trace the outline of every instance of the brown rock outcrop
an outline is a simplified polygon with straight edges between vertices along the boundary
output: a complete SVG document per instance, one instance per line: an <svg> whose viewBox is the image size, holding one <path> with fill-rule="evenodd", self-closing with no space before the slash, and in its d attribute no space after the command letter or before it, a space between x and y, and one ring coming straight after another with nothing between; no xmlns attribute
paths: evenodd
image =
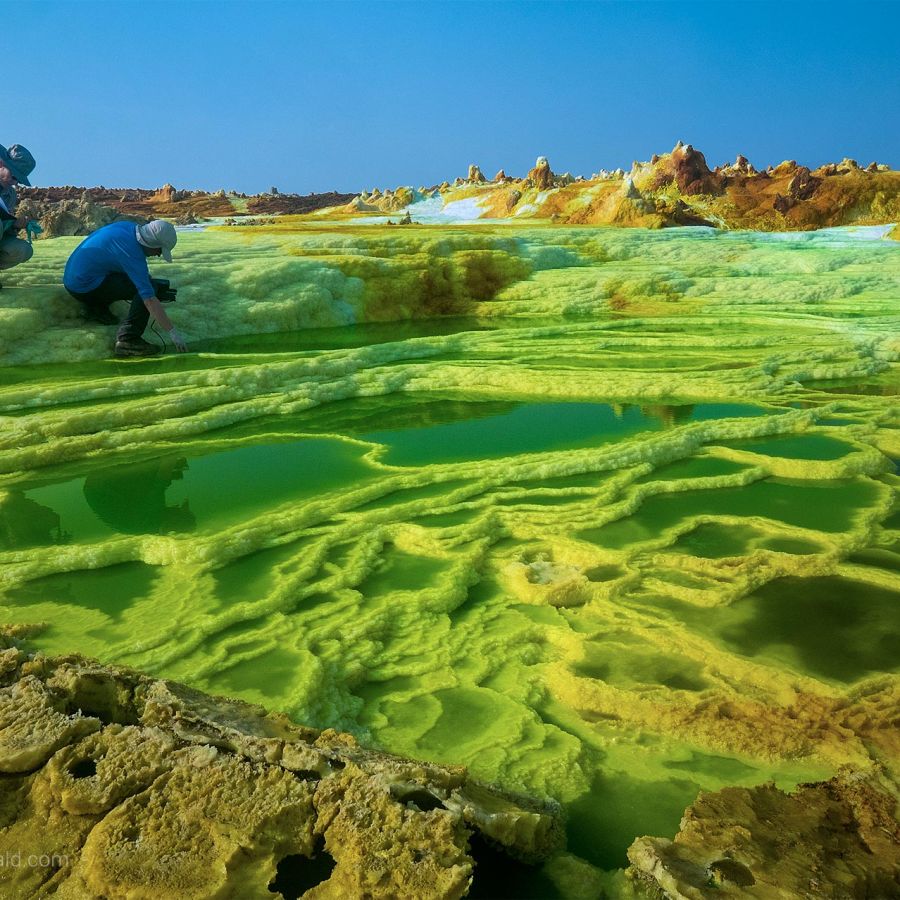
<svg viewBox="0 0 900 900"><path fill-rule="evenodd" d="M150 203L162 203L169 204L174 202L176 198L176 192L174 188L171 184L167 183L153 193L149 199Z"/></svg>
<svg viewBox="0 0 900 900"><path fill-rule="evenodd" d="M554 853L563 843L558 807L498 791L470 780L462 767L443 767L362 749L350 735L302 727L251 704L206 695L184 686L73 656L53 658L27 654L0 632L0 854L33 853L37 864L0 867L0 895L11 900L39 897L118 898L133 897L179 900L196 898L296 896L306 888L305 898L459 898L467 892L479 862L469 852L468 840L476 831L484 841L516 858L533 862Z"/></svg>
<svg viewBox="0 0 900 900"><path fill-rule="evenodd" d="M684 195L707 194L718 194L722 187L720 179L712 173L707 164L704 155L689 144L673 150L671 157L674 168L674 179L680 190Z"/></svg>
<svg viewBox="0 0 900 900"><path fill-rule="evenodd" d="M701 795L686 812L674 841L649 837L638 838L628 850L630 876L653 895L678 900L701 900L717 898L861 898L900 897L900 825L896 818L896 787L876 770L866 773L846 773L827 782L802 785L793 793L784 793L771 784L753 788L729 788Z"/></svg>
<svg viewBox="0 0 900 900"><path fill-rule="evenodd" d="M525 187L533 187L539 190L547 190L553 186L554 178L554 173L551 171L549 163L546 157L541 156L537 158L534 168L530 170L526 177L525 182Z"/></svg>
<svg viewBox="0 0 900 900"><path fill-rule="evenodd" d="M726 176L710 170L702 153L694 149L690 144L685 145L680 140L670 153L659 157L655 163L644 163L634 162L632 168L632 177L637 180L642 190L656 191L674 182L681 193L688 196L701 194L716 195L722 193L726 180Z"/></svg>
<svg viewBox="0 0 900 900"><path fill-rule="evenodd" d="M29 199L41 203L51 203L82 200L113 208L121 217L133 217L145 220L161 217L173 219L190 214L196 218L220 217L234 214L235 208L225 194L210 194L200 191L177 191L169 184L157 191L134 189L83 188L70 186L45 188L41 187L21 188L19 194L21 200Z"/></svg>
<svg viewBox="0 0 900 900"><path fill-rule="evenodd" d="M470 183L485 183L488 181L477 165L471 164L468 168L467 181Z"/></svg>
<svg viewBox="0 0 900 900"><path fill-rule="evenodd" d="M814 194L817 187L820 183L820 179L812 176L810 170L804 166L800 166L788 185L788 195L796 200L805 200L810 198Z"/></svg>
<svg viewBox="0 0 900 900"><path fill-rule="evenodd" d="M821 183L821 178L812 175L808 167L799 166L788 184L786 195L777 193L773 205L778 212L785 214L800 201L807 200L813 196L817 188Z"/></svg>

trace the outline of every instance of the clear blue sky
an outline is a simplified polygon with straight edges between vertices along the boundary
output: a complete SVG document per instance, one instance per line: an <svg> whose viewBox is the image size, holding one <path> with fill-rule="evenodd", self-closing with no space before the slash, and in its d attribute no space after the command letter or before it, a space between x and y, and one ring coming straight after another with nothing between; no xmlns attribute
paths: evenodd
<svg viewBox="0 0 900 900"><path fill-rule="evenodd" d="M586 175L669 150L679 138L703 150L711 166L745 153L757 167L791 158L813 166L847 156L900 167L900 3L700 2L278 2L274 0L180 0L176 2L33 2L6 6L2 36L7 84L1 144L24 143L38 159L32 183L153 187L168 181L180 188L313 192L428 184L462 175L473 161L490 177L502 166L508 174L523 175L539 155L547 155L554 170Z"/></svg>

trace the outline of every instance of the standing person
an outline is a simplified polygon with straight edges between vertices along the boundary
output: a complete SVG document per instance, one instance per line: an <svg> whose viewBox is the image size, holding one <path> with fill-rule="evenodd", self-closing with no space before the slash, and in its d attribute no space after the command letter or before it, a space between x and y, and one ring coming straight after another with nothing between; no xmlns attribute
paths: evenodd
<svg viewBox="0 0 900 900"><path fill-rule="evenodd" d="M25 262L31 258L33 251L30 242L16 238L16 232L25 226L25 221L16 219L15 210L17 203L16 184L31 186L28 177L35 167L35 160L29 151L23 146L15 144L7 148L0 146L0 270L8 269Z"/></svg>
<svg viewBox="0 0 900 900"><path fill-rule="evenodd" d="M149 273L147 257L161 256L168 262L172 261L171 251L178 239L174 226L163 220L154 220L140 227L129 221L114 222L97 230L80 243L69 257L64 272L63 283L69 294L81 303L87 318L105 324L113 324L118 320L109 312L109 305L118 300L130 300L130 308L117 333L115 355L121 357L138 357L155 355L158 351L156 345L144 340L142 336L151 315L168 334L176 348L182 353L187 350L184 339L171 322L156 294L156 289Z"/></svg>

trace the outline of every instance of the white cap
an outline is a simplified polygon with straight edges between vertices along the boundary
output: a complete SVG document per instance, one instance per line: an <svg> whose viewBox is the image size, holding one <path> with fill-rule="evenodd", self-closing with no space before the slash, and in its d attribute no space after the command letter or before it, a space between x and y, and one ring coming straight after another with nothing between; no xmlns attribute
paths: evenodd
<svg viewBox="0 0 900 900"><path fill-rule="evenodd" d="M136 235L139 242L149 248L161 248L163 258L168 262L172 261L171 252L177 242L177 234L173 225L165 220L154 220L144 225L136 227Z"/></svg>

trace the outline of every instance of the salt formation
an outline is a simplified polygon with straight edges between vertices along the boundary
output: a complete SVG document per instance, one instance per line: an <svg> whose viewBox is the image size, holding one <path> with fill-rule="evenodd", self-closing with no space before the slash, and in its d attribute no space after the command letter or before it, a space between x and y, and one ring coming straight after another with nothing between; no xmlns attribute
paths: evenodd
<svg viewBox="0 0 900 900"><path fill-rule="evenodd" d="M4 369L0 404L0 614L6 622L52 624L31 640L46 653L80 652L278 710L314 728L339 728L366 744L443 765L465 765L479 779L559 800L565 809L570 853L538 869L568 898L585 882L612 893L639 834L671 840L697 794L828 781L844 769L896 771L898 549L897 252L879 229L780 235L523 226L390 229L282 221L261 227L182 235L182 261L168 268L180 291L176 316L190 312L200 353L125 364L107 362L109 333L77 322L54 283L73 239L47 241L0 294ZM661 864L695 858L699 851L653 845ZM727 847L711 846L708 864L725 858ZM622 180L595 187L620 196Z"/></svg>
<svg viewBox="0 0 900 900"><path fill-rule="evenodd" d="M290 871L319 861L326 864L318 884L306 884L308 898L456 898L467 893L476 863L468 853L468 838L475 832L517 858L533 863L559 850L562 837L557 808L499 792L470 780L464 769L435 766L363 750L350 735L304 728L248 704L202 695L183 686L72 656L52 659L24 654L9 638L0 636L0 767L5 779L0 855L11 859L24 848L47 865L0 866L0 891L10 899L48 896L190 898L217 896L265 897L280 892L299 894Z"/></svg>

